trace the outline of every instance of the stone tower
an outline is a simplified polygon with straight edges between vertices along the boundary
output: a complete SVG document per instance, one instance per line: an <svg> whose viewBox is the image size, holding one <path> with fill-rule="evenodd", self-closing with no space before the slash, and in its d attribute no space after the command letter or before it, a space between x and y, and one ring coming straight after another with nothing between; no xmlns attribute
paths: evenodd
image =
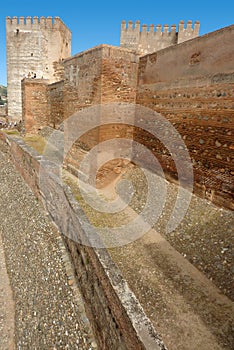
<svg viewBox="0 0 234 350"><path fill-rule="evenodd" d="M140 21L136 21L135 24L131 21L128 21L128 26L126 25L126 21L122 21L121 27L121 31L120 46L137 51L138 53L142 55L158 51L165 48L194 38L199 35L199 29L200 25L197 20L194 24L194 29L192 26L192 21L188 21L185 29L184 21L180 21L177 32L175 24L170 27L166 23L162 28L161 24L156 25L152 24L148 27L147 25L143 24L141 29Z"/></svg>
<svg viewBox="0 0 234 350"><path fill-rule="evenodd" d="M8 114L9 118L15 121L22 120L21 80L26 77L32 77L48 79L51 84L61 79L61 66L60 62L71 55L71 33L59 17L51 18L53 17L32 17L26 17L14 18L6 17L6 24L7 54L7 72L8 94Z"/></svg>

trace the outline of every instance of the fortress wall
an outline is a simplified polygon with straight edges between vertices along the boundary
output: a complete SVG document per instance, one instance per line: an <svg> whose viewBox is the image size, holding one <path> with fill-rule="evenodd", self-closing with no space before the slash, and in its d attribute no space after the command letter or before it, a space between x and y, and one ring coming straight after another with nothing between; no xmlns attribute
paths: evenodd
<svg viewBox="0 0 234 350"><path fill-rule="evenodd" d="M102 74L101 97L101 103L116 102L122 102L135 103L136 97L136 88L138 68L138 62L139 60L138 55L129 50L117 47L107 46L107 45L103 47L102 64Z"/></svg>
<svg viewBox="0 0 234 350"><path fill-rule="evenodd" d="M22 90L23 122L26 133L38 133L39 130L45 126L50 126L54 128L58 128L64 120L64 81L57 82L52 84L48 84L48 80L30 79L24 79L22 82Z"/></svg>
<svg viewBox="0 0 234 350"><path fill-rule="evenodd" d="M83 108L104 103L121 102L137 103L150 108L160 113L170 120L181 136L189 150L195 173L195 193L212 200L214 203L232 208L233 180L233 134L234 60L234 50L233 45L225 44L233 41L234 31L234 25L140 58L137 54L127 49L114 47L107 45L102 45L83 52L64 61L65 82L48 86L49 105L46 111L45 105L39 105L37 113L32 112L41 97L44 93L44 102L47 98L46 88L42 94L40 83L39 90L34 94L28 90L28 98L26 111L29 116L27 129L31 132L35 131L47 122L52 126L57 126L62 120L67 118ZM75 143L67 157L67 162L77 168L80 157L79 146L89 149L99 142L114 138L133 138L148 145L159 158L170 180L177 181L177 173L174 162L163 145L159 144L144 132L124 125L103 125L104 121L100 121L100 127L91 130L84 135ZM32 128L32 122L35 118L37 124ZM36 81L32 80L32 84L36 87Z"/></svg>
<svg viewBox="0 0 234 350"><path fill-rule="evenodd" d="M22 118L21 91L21 80L34 72L37 78L42 79L47 79L51 82L54 82L61 78L61 74L58 74L58 68L55 62L59 62L65 58L70 56L71 52L71 32L59 18L46 17L19 17L6 17L7 60L8 101L8 114L11 119L18 121Z"/></svg>
<svg viewBox="0 0 234 350"><path fill-rule="evenodd" d="M48 85L48 91L49 113L49 123L48 125L52 127L57 129L63 121L64 119L64 81L61 81L56 83Z"/></svg>
<svg viewBox="0 0 234 350"><path fill-rule="evenodd" d="M139 57L134 53L126 49L117 47L105 46L103 50L102 63L102 75L101 98L101 104L116 102L135 103L136 101L136 94L137 78ZM109 124L100 126L99 131L99 143L113 138L133 138L133 128L124 124L120 125L115 125Z"/></svg>
<svg viewBox="0 0 234 350"><path fill-rule="evenodd" d="M193 165L195 178L195 193L211 200L215 203L230 208L234 209L233 194L234 156L233 152L234 146L233 142L234 124L233 118L234 106L234 45L223 45L223 43L233 42L234 36L234 25L210 34L162 51L141 58L139 69L139 83L137 95L137 102L160 113L168 119L177 130L188 148ZM177 173L174 162L165 147L157 142L152 142L152 137L143 131L137 130L135 134L135 139L149 146L160 161L169 179L177 181Z"/></svg>
<svg viewBox="0 0 234 350"><path fill-rule="evenodd" d="M193 25L192 21L188 20L186 27L184 21L180 21L178 28L178 33L176 30L176 25L174 24L170 26L166 23L163 27L160 23L156 25L152 24L149 26L145 24L141 25L139 20L134 23L132 21L128 21L128 25L126 25L126 21L122 21L121 27L121 31L120 46L126 48L133 50L137 52L142 55L149 53L155 52L170 46L189 40L198 36L200 24L197 20Z"/></svg>
<svg viewBox="0 0 234 350"><path fill-rule="evenodd" d="M100 349L139 350L166 350L156 331L150 321L146 316L141 306L135 296L129 288L121 273L111 258L107 250L89 247L86 245L78 243L81 236L84 240L86 236L84 229L79 222L84 222L84 214L77 204L77 203L67 185L62 186L51 164L51 174L42 174L43 186L41 180L39 185L39 172L44 163L43 156L39 156L36 151L27 146L20 140L7 135L0 131L0 139L7 144L13 162L20 173L36 195L44 204L53 221L63 235L71 255L72 261L77 277L78 283L84 299L86 311L95 334L97 343Z"/></svg>
<svg viewBox="0 0 234 350"><path fill-rule="evenodd" d="M101 46L91 49L74 56L64 61L65 76L64 89L64 103L65 101L64 117L65 119L69 117L81 109L94 104L99 104L101 100L101 82L102 60L102 46Z"/></svg>
<svg viewBox="0 0 234 350"><path fill-rule="evenodd" d="M26 132L37 132L44 124L44 120L51 126L57 128L63 121L82 109L94 105L100 105L101 103L122 102L134 103L136 98L136 90L138 66L138 56L128 50L116 47L112 47L107 45L102 45L79 54L64 61L65 80L47 86L47 95L44 89L45 96L42 98L42 81L36 80L25 80L23 96L24 116ZM133 128L125 126L103 125L98 128L92 129L80 138L74 145L66 158L67 163L77 168L79 156L77 149L81 146L88 149L94 146L100 142L112 138L124 137L133 138ZM48 100L48 108L44 107ZM40 98L42 103L38 105ZM32 94L32 89L36 90ZM99 124L104 124L101 120Z"/></svg>
<svg viewBox="0 0 234 350"><path fill-rule="evenodd" d="M24 79L22 82L22 93L23 115L23 120L22 118L24 128L27 133L36 133L42 128L50 123L50 107L48 99L48 80L30 79Z"/></svg>
<svg viewBox="0 0 234 350"><path fill-rule="evenodd" d="M169 47L156 53L141 57L139 71L139 85L141 86L145 84L156 84L162 82L173 82L177 80L187 79L187 86L191 78L217 74L220 73L229 73L233 72L234 48L232 44L234 36L234 25L227 27L219 30L174 46Z"/></svg>
<svg viewBox="0 0 234 350"><path fill-rule="evenodd" d="M65 112L65 118L69 117L75 112L85 107L96 104L116 101L135 102L136 94L136 86L138 62L138 56L131 51L117 47L113 47L108 45L100 45L70 58L64 61L65 73L65 99L66 103Z"/></svg>
<svg viewBox="0 0 234 350"><path fill-rule="evenodd" d="M93 105L97 105L105 103L117 102L125 102L134 103L136 98L136 87L137 79L138 59L137 55L128 50L107 45L101 45L72 57L64 61L65 71L64 96L64 119L68 118L76 112L82 109ZM115 137L119 137L128 134L132 137L132 129L126 127L121 129L121 134L119 126L107 125L103 125L88 132L81 138L79 143L72 148L71 153L74 156L70 158L69 162L75 165L76 146L83 144L85 148L90 148L102 141ZM101 120L99 124L103 124Z"/></svg>
<svg viewBox="0 0 234 350"><path fill-rule="evenodd" d="M233 197L234 153L233 137L234 131L233 114L234 106L233 102L234 88L234 79L232 83L224 83L212 85L210 87L170 89L169 85L167 90L142 91L142 103L160 113L168 119L180 134L189 151L193 166L195 178L195 193L212 201L216 204L229 208L234 208ZM170 180L177 180L177 175L175 165L165 147L154 140L152 143L152 136L148 135L144 132L138 130L135 135L136 140L145 144L152 150L160 161Z"/></svg>
<svg viewBox="0 0 234 350"><path fill-rule="evenodd" d="M65 76L64 87L64 119L69 118L77 112L84 108L101 103L101 83L102 61L102 45L76 55L64 61ZM98 136L98 130L91 130L90 132L82 137L79 144L84 144L84 147L92 147L97 144ZM74 145L72 152L76 153L77 144ZM68 157L71 163L76 156Z"/></svg>
<svg viewBox="0 0 234 350"><path fill-rule="evenodd" d="M179 24L178 35L178 43L184 42L188 40L192 39L198 36L199 36L200 23L199 21L195 21L194 25L193 25L191 20L188 21L185 28L185 24L183 20L181 20Z"/></svg>

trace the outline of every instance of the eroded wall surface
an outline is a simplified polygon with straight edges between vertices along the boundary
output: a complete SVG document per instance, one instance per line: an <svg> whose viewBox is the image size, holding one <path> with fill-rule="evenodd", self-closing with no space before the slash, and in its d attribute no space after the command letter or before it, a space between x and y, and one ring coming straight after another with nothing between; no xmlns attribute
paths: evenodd
<svg viewBox="0 0 234 350"><path fill-rule="evenodd" d="M50 122L50 106L48 98L48 81L44 79L24 79L22 82L22 92L23 112L23 116L22 120L23 122L23 126L26 132L31 134L36 133L40 130L45 126L47 126Z"/></svg>
<svg viewBox="0 0 234 350"><path fill-rule="evenodd" d="M234 38L234 25L196 39L141 58L139 65L139 82L137 96L137 102L160 113L169 120L179 133L188 149L191 157L195 174L195 192L222 205L233 208L232 196L233 190L233 157L233 122L234 100L234 47L230 44ZM173 180L177 178L176 167L166 148L157 141L152 143L150 134L138 130L135 135L136 140L140 141L150 147L161 162L163 168Z"/></svg>

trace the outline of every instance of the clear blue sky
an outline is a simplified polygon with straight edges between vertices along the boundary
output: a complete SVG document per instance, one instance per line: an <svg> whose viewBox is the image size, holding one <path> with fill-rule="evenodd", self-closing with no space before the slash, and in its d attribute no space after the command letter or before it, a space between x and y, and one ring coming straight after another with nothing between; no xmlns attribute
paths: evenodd
<svg viewBox="0 0 234 350"><path fill-rule="evenodd" d="M129 20L140 20L142 24L178 24L181 19L186 21L191 19L193 22L197 20L201 21L200 34L202 35L232 24L234 23L234 2L230 0L214 1L216 0L189 0L185 1L155 0L140 1L136 0L118 0L113 2L104 0L88 1L73 0L55 1L53 0L27 1L5 0L0 7L0 84L6 85L6 64L5 21L5 16L59 16L70 29L72 32L72 54L74 54L100 44L104 44L119 45L120 33L120 27L122 19Z"/></svg>

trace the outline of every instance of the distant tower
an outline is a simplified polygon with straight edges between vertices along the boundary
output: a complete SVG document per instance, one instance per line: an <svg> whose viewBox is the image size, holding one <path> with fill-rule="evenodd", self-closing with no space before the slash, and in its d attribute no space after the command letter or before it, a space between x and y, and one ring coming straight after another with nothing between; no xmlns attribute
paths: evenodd
<svg viewBox="0 0 234 350"><path fill-rule="evenodd" d="M51 18L53 17L33 17L35 18L27 17L14 18L6 17L7 60L7 74L8 96L8 116L18 122L22 117L21 84L21 80L25 77L31 77L36 73L36 78L40 78L48 79L50 83L57 81L61 79L61 74L59 74L59 62L71 55L71 33L59 17Z"/></svg>
<svg viewBox="0 0 234 350"><path fill-rule="evenodd" d="M174 23L170 28L166 23L162 28L161 24L156 25L152 24L148 26L144 24L141 26L139 21L135 21L135 25L132 21L128 21L128 25L126 21L122 21L121 28L120 46L126 48L136 51L138 54L142 55L155 52L170 46L192 39L199 36L199 29L200 25L198 21L196 21L192 29L192 21L189 20L185 29L184 21L180 21L179 25L178 32L176 30L176 26Z"/></svg>

